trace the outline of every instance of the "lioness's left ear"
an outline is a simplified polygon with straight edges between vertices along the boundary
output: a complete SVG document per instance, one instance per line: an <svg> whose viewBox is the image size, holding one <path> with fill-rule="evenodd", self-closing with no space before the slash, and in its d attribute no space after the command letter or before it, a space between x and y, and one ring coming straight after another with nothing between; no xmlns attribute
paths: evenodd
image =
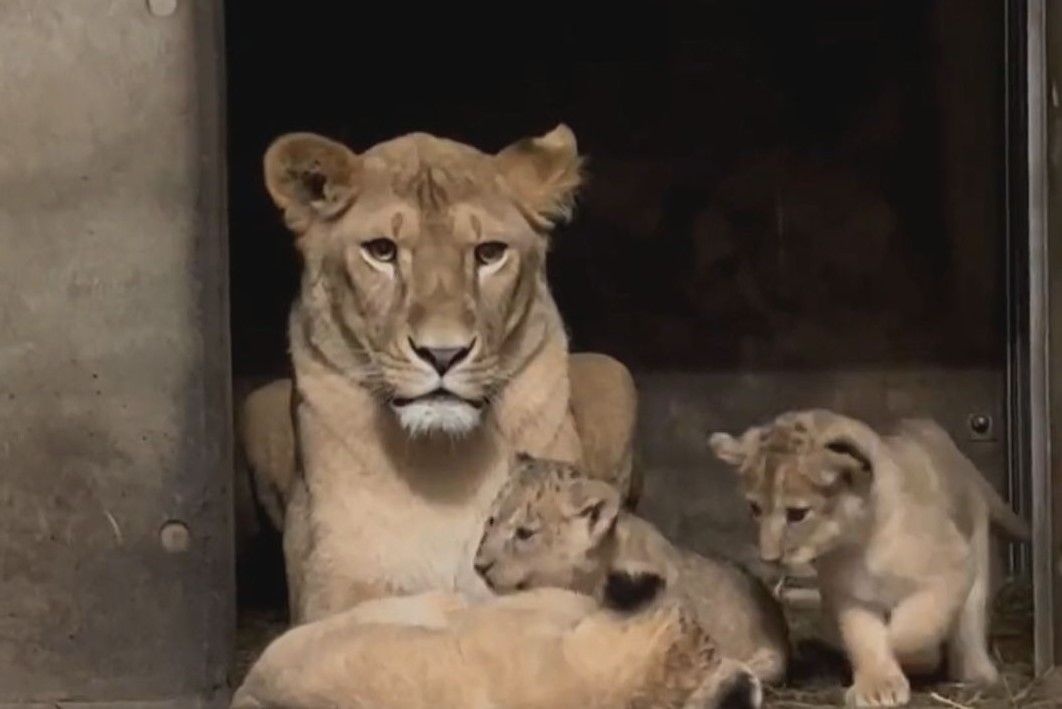
<svg viewBox="0 0 1062 709"><path fill-rule="evenodd" d="M582 181L582 160L578 154L575 135L568 126L561 124L546 134L538 137L522 139L500 151L494 158L496 169L528 217L538 228L548 228L558 221L570 218L578 188Z"/></svg>
<svg viewBox="0 0 1062 709"><path fill-rule="evenodd" d="M619 491L607 483L597 480L588 479L579 481L572 486L569 502L573 514L585 520L591 541L595 546L603 540L614 526L619 513L621 498Z"/></svg>
<svg viewBox="0 0 1062 709"><path fill-rule="evenodd" d="M351 204L357 194L361 172L361 161L355 153L340 143L312 133L290 133L277 138L268 148L263 158L266 187L275 204L282 210L289 228L299 235L305 232L316 219L328 220L337 216Z"/></svg>

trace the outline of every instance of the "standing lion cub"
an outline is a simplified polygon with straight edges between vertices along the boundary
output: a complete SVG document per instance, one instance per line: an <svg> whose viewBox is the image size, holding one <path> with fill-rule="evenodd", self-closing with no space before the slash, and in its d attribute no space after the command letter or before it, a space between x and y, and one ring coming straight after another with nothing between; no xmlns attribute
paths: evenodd
<svg viewBox="0 0 1062 709"><path fill-rule="evenodd" d="M1014 538L1028 539L1028 527L1006 504L939 426L928 420L904 420L893 434L883 437L861 422L824 409L784 413L767 425L752 427L739 437L715 432L708 441L716 456L739 469L753 516L758 520L760 554L765 561L791 566L813 563L818 574L824 610L834 624L853 667L854 682L846 694L848 704L858 706L895 706L908 703L911 689L905 672L932 672L941 665L941 645L946 645L948 674L957 681L992 684L999 674L987 651L987 608L989 597L989 525L993 522Z"/></svg>

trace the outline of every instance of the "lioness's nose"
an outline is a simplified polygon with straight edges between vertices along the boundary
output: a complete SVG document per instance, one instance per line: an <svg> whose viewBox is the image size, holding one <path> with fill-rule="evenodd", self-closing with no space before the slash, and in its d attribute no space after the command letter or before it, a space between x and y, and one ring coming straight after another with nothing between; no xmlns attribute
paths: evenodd
<svg viewBox="0 0 1062 709"><path fill-rule="evenodd" d="M490 570L493 566L493 562L476 561L474 564L474 568L477 573L482 576Z"/></svg>
<svg viewBox="0 0 1062 709"><path fill-rule="evenodd" d="M474 340L464 347L420 347L411 339L410 344L415 354L420 358L431 365L440 375L444 374L468 356L474 344Z"/></svg>

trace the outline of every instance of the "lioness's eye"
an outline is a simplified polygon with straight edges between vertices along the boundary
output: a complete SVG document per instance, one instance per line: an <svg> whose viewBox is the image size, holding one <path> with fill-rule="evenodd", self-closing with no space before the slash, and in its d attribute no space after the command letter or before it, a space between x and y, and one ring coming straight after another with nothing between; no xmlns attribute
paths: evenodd
<svg viewBox="0 0 1062 709"><path fill-rule="evenodd" d="M380 262L389 263L395 260L397 253L397 246L394 241L386 238L378 238L363 243L361 247L370 257Z"/></svg>
<svg viewBox="0 0 1062 709"><path fill-rule="evenodd" d="M525 527L518 527L515 532L516 537L521 540L527 540L534 536L535 530Z"/></svg>
<svg viewBox="0 0 1062 709"><path fill-rule="evenodd" d="M753 516L758 517L761 515L762 511L761 507L757 503L753 501L749 501L749 507L751 512Z"/></svg>
<svg viewBox="0 0 1062 709"><path fill-rule="evenodd" d="M787 508L786 513L787 521L790 523L797 523L805 519L808 512L808 508Z"/></svg>
<svg viewBox="0 0 1062 709"><path fill-rule="evenodd" d="M484 266L498 262L504 255L508 247L506 243L494 241L482 243L476 246L474 251L476 260L479 265Z"/></svg>

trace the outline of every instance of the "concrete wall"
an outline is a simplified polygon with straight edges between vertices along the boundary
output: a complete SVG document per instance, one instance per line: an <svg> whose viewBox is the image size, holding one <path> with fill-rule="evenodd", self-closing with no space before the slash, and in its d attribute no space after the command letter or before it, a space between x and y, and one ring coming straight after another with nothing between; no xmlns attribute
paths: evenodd
<svg viewBox="0 0 1062 709"><path fill-rule="evenodd" d="M226 249L220 176L219 49L213 3L178 3L151 2L164 16L153 15L146 0L5 0L0 6L0 338L0 705L195 706L208 702L225 686L232 626L231 504L228 491L230 450Z"/></svg>

